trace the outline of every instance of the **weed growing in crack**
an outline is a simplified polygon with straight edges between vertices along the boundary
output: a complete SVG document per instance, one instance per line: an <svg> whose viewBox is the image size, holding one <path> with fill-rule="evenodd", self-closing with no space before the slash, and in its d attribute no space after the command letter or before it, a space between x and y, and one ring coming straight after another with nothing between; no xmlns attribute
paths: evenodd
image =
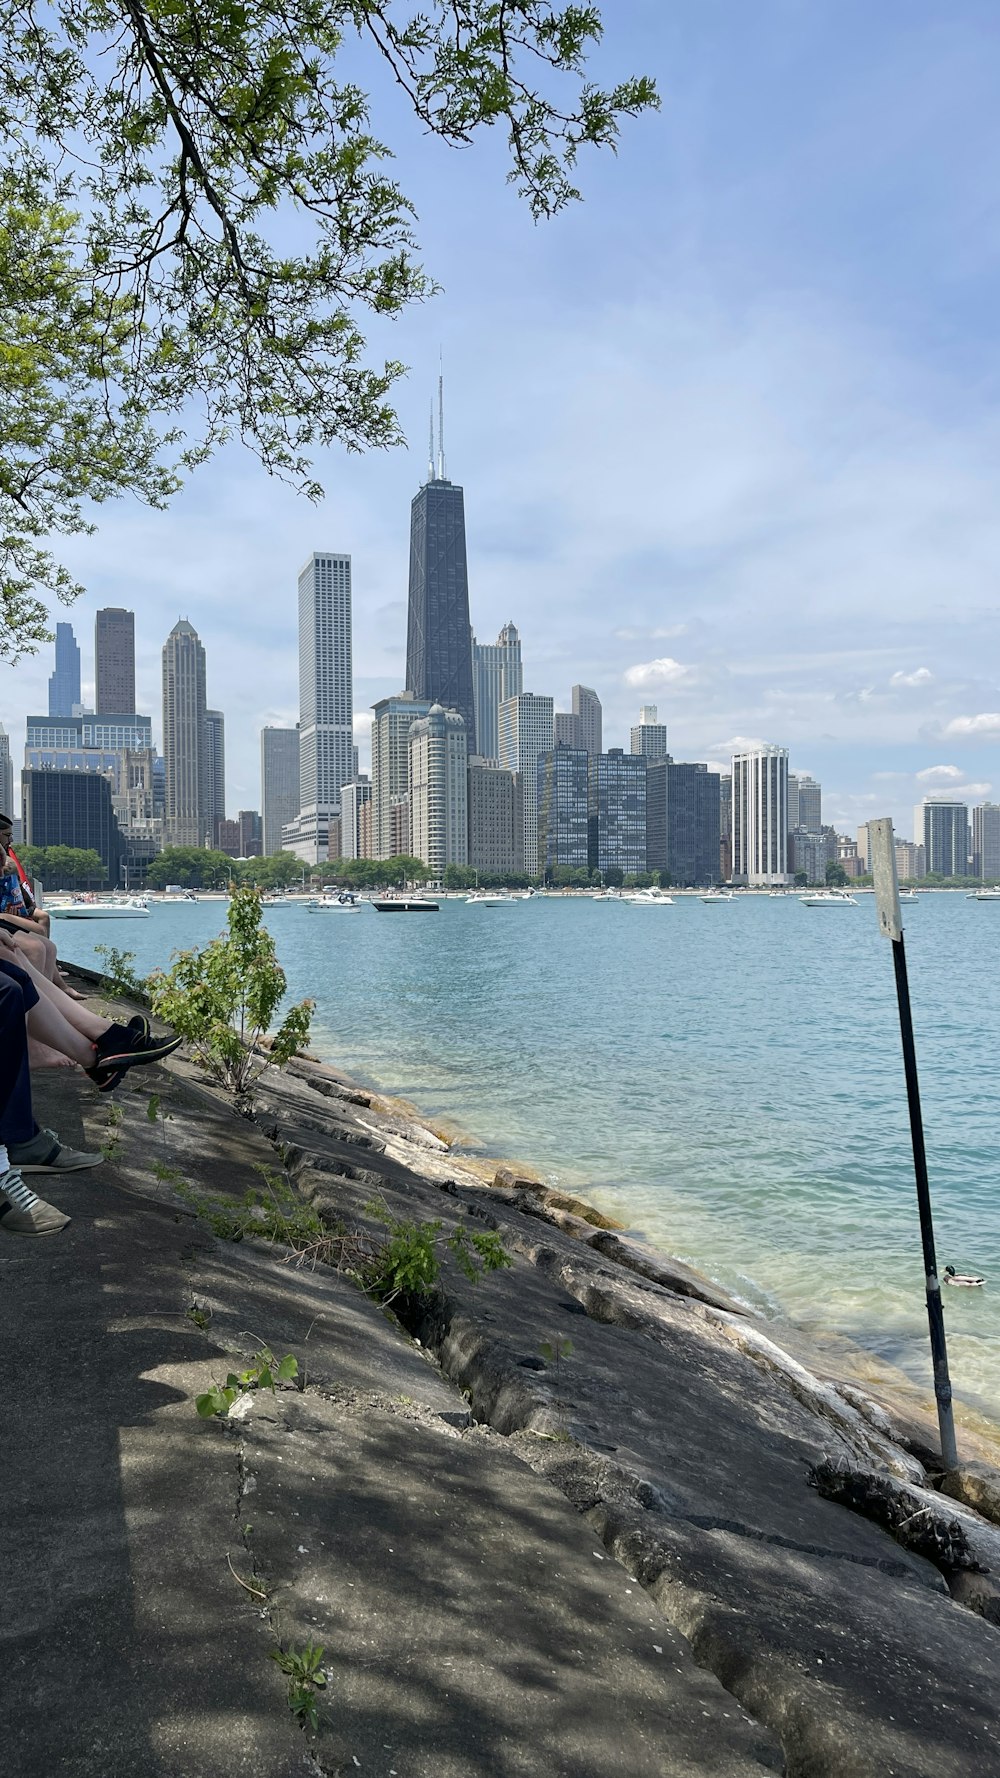
<svg viewBox="0 0 1000 1778"><path fill-rule="evenodd" d="M541 1342L539 1349L540 1355L547 1364L553 1364L555 1369L555 1399L558 1404L561 1375L560 1365L573 1353L572 1341L567 1337L555 1335L553 1339Z"/></svg>
<svg viewBox="0 0 1000 1778"><path fill-rule="evenodd" d="M209 1327L212 1317L212 1310L205 1308L194 1301L186 1311L187 1318L198 1328L203 1331Z"/></svg>
<svg viewBox="0 0 1000 1778"><path fill-rule="evenodd" d="M101 1145L100 1151L104 1160L110 1162L116 1158L122 1148L122 1138L120 1132L120 1127L124 1120L124 1111L120 1106L113 1104L108 1107L108 1111L106 1127L107 1133Z"/></svg>
<svg viewBox="0 0 1000 1778"><path fill-rule="evenodd" d="M316 1692L326 1687L327 1678L322 1666L324 1649L308 1643L302 1650L288 1649L271 1650L271 1657L288 1677L287 1699L289 1708L303 1727L307 1726L315 1733L319 1728L319 1716Z"/></svg>
<svg viewBox="0 0 1000 1778"><path fill-rule="evenodd" d="M298 1376L299 1366L297 1358L288 1353L279 1363L267 1347L263 1347L253 1363L241 1371L228 1373L225 1384L214 1383L211 1389L196 1397L196 1411L200 1417L209 1418L228 1415L236 1400L259 1389L268 1389L275 1394L277 1381L292 1381Z"/></svg>

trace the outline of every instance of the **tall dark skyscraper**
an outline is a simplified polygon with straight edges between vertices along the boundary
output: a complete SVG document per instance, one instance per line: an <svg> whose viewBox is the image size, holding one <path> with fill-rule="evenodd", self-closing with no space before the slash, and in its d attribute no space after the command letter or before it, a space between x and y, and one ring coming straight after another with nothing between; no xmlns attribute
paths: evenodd
<svg viewBox="0 0 1000 1778"><path fill-rule="evenodd" d="M48 690L49 716L71 716L75 707L79 707L81 700L81 673L80 650L71 624L67 622L58 622L55 631L55 669L49 679Z"/></svg>
<svg viewBox="0 0 1000 1778"><path fill-rule="evenodd" d="M98 714L114 714L133 713L136 709L134 614L125 608L104 608L97 611L95 623L95 654L96 710Z"/></svg>
<svg viewBox="0 0 1000 1778"><path fill-rule="evenodd" d="M411 514L406 687L417 699L435 702L462 715L465 720L469 754L476 752L476 732L473 669L463 489L446 478L443 439L443 406L439 395L439 447L435 465L432 416L428 478L412 501Z"/></svg>

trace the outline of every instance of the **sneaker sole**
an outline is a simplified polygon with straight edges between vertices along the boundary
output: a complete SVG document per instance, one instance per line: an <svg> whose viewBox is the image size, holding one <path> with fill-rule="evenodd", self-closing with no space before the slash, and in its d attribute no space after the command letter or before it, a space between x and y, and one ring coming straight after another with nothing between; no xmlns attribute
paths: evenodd
<svg viewBox="0 0 1000 1778"><path fill-rule="evenodd" d="M45 1174L54 1175L91 1169L101 1164L104 1156L98 1155L82 1157L70 1163L50 1164L23 1162L16 1162L18 1170L22 1175L31 1174Z"/></svg>
<svg viewBox="0 0 1000 1778"><path fill-rule="evenodd" d="M108 1069L127 1069L136 1065L143 1065L158 1062L175 1051L184 1040L180 1037L175 1037L157 1044L153 1047L138 1051L128 1050L102 1057L96 1067L87 1073L98 1073Z"/></svg>
<svg viewBox="0 0 1000 1778"><path fill-rule="evenodd" d="M10 1215L0 1218L0 1233L28 1238L39 1238L55 1235L63 1231L72 1219L67 1216L60 1216L60 1220L53 1224L43 1227L32 1226L20 1227L11 1223Z"/></svg>

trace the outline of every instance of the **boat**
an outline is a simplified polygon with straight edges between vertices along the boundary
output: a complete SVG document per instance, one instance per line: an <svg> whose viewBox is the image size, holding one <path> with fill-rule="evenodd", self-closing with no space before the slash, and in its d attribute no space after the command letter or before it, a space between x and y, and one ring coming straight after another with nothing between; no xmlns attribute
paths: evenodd
<svg viewBox="0 0 1000 1778"><path fill-rule="evenodd" d="M600 891L592 896L593 901L610 901L621 903L624 899L621 890L608 888Z"/></svg>
<svg viewBox="0 0 1000 1778"><path fill-rule="evenodd" d="M701 901L706 904L710 904L732 902L734 898L733 892L720 889L715 889L705 893L700 896Z"/></svg>
<svg viewBox="0 0 1000 1778"><path fill-rule="evenodd" d="M372 897L371 906L379 913L396 913L435 912L439 911L439 903L416 896L388 896Z"/></svg>
<svg viewBox="0 0 1000 1778"><path fill-rule="evenodd" d="M917 903L920 898L915 890L900 890L898 898L901 904Z"/></svg>
<svg viewBox="0 0 1000 1778"><path fill-rule="evenodd" d="M53 918L76 919L133 919L149 917L149 903L142 896L103 901L80 899L60 907L51 906L46 910Z"/></svg>
<svg viewBox="0 0 1000 1778"><path fill-rule="evenodd" d="M653 905L673 905L673 898L669 895L658 889L650 887L627 892L621 898L630 905L648 906Z"/></svg>
<svg viewBox="0 0 1000 1778"><path fill-rule="evenodd" d="M504 892L477 891L469 894L466 898L466 905L476 905L493 908L513 905L514 897Z"/></svg>
<svg viewBox="0 0 1000 1778"><path fill-rule="evenodd" d="M830 889L811 895L799 896L802 906L811 907L842 906L855 906L859 905L855 896L845 889Z"/></svg>
<svg viewBox="0 0 1000 1778"><path fill-rule="evenodd" d="M308 903L307 912L334 911L341 913L360 912L363 905L356 894L352 892L344 891L334 895L325 895Z"/></svg>
<svg viewBox="0 0 1000 1778"><path fill-rule="evenodd" d="M1000 901L1000 887L992 887L988 888L984 888L971 892L967 895L967 899L978 901Z"/></svg>
<svg viewBox="0 0 1000 1778"><path fill-rule="evenodd" d="M271 908L292 906L296 904L288 897L283 895L268 895L266 894L261 896L261 903L264 908Z"/></svg>

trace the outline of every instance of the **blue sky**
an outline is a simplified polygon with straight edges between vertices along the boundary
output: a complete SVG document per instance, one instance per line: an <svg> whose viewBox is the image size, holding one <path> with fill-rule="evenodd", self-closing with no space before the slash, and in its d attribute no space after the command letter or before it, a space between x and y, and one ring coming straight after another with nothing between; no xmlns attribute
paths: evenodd
<svg viewBox="0 0 1000 1778"><path fill-rule="evenodd" d="M399 154L399 177L417 204L424 261L444 292L372 341L412 367L397 397L412 449L360 459L331 454L318 465L327 499L316 509L268 479L251 458L233 449L205 468L165 516L125 503L102 512L100 534L65 551L90 590L71 615L91 674L94 609L108 602L135 607L141 701L159 717L159 648L178 615L190 617L206 643L210 702L226 711L229 809L258 805L258 728L297 715L294 582L312 548L348 549L354 557L355 699L362 750L367 706L403 684L409 501L425 470L428 402L445 348L448 472L465 485L474 629L489 641L510 617L522 631L526 689L553 694L564 709L574 680L595 686L604 703L606 744L625 744L640 702L657 702L675 757L723 763L735 742L760 738L790 746L793 765L822 779L825 816L844 828L886 811L909 833L913 802L930 790L1000 798L1000 424L996 330L1000 213L1000 12L987 4L836 0L613 0L595 74L654 73L664 111L626 127L619 156L589 154L580 165L585 203L537 228L507 184L499 139L457 154L423 138L385 92L376 119ZM44 709L51 650L0 674L0 709L18 756L28 709Z"/></svg>

